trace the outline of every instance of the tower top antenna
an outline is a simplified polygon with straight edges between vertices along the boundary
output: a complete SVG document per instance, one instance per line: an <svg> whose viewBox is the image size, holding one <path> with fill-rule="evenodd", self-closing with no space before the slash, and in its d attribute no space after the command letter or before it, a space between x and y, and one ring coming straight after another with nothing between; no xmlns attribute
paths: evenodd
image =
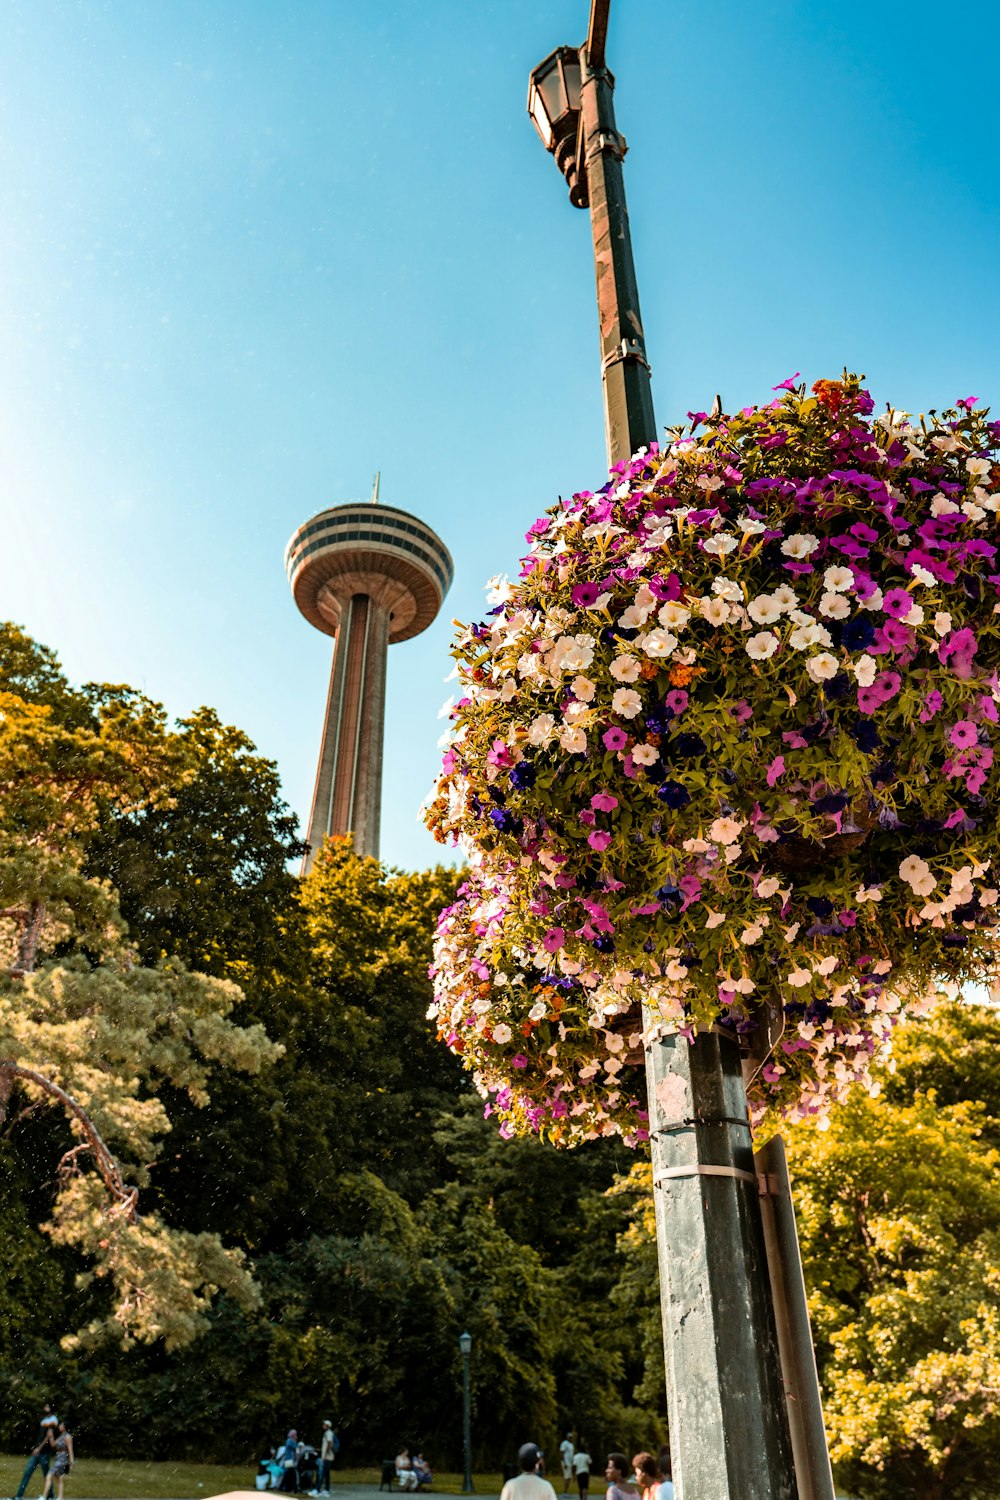
<svg viewBox="0 0 1000 1500"><path fill-rule="evenodd" d="M380 480L380 471L376 471L374 478L371 499L372 504L378 503L379 498Z"/></svg>

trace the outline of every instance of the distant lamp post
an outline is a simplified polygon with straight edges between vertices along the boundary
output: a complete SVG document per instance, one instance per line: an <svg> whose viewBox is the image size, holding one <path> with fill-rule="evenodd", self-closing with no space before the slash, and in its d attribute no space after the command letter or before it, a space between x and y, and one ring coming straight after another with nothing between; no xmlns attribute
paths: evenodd
<svg viewBox="0 0 1000 1500"><path fill-rule="evenodd" d="M463 1360L463 1427L464 1473L462 1488L462 1494L474 1494L471 1464L471 1405L470 1382L470 1357L472 1346L472 1336L466 1331L459 1336L459 1345Z"/></svg>

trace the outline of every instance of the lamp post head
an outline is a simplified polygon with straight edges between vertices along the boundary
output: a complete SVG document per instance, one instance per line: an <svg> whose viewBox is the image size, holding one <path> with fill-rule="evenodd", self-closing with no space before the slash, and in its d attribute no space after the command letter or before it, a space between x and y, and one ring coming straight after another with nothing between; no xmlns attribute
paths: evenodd
<svg viewBox="0 0 1000 1500"><path fill-rule="evenodd" d="M467 1332L463 1332L459 1338L459 1342L460 1350L463 1356L467 1356L471 1353L472 1343L472 1336Z"/></svg>
<svg viewBox="0 0 1000 1500"><path fill-rule="evenodd" d="M583 163L578 160L577 142L581 105L581 72L580 55L576 48L564 46L555 50L534 69L530 76L527 106L530 117L546 149L554 155L557 165L568 183L571 200L576 207L587 207L588 198Z"/></svg>

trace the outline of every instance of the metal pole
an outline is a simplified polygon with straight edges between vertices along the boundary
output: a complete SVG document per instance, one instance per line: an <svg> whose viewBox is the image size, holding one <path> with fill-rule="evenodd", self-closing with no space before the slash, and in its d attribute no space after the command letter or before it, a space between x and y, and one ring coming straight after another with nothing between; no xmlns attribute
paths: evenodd
<svg viewBox="0 0 1000 1500"><path fill-rule="evenodd" d="M790 1433L800 1500L836 1500L829 1455L785 1149L783 1140L776 1136L754 1155L760 1190L765 1246L787 1402Z"/></svg>
<svg viewBox="0 0 1000 1500"><path fill-rule="evenodd" d="M594 254L600 332L607 447L612 463L625 460L656 438L656 428L623 179L622 162L626 147L616 128L613 101L613 78L604 65L602 37L599 64L592 62L588 45L580 49L581 81L581 110L577 160L584 162ZM606 26L607 6L601 8Z"/></svg>
<svg viewBox="0 0 1000 1500"><path fill-rule="evenodd" d="M765 1266L764 1236L739 1050L734 1039L714 1031L694 1038L658 1037L655 1016L643 1009L659 1270L667 1368L670 1435L678 1500L799 1500L782 1385L778 1341ZM579 150L583 150L593 239L600 325L607 450L612 467L655 438L656 430L622 171L625 143L617 131L613 106L613 80L603 62L609 0L593 0L588 41L580 51L582 89Z"/></svg>
<svg viewBox="0 0 1000 1500"><path fill-rule="evenodd" d="M470 1381L470 1355L468 1350L463 1349L463 1425L464 1473L462 1494L471 1494L475 1492L472 1476L471 1459L471 1404Z"/></svg>

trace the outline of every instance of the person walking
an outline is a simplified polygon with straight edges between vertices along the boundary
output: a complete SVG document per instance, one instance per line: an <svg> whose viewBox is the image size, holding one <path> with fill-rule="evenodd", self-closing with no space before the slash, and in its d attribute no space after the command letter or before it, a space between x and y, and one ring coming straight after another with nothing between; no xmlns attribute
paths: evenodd
<svg viewBox="0 0 1000 1500"><path fill-rule="evenodd" d="M588 1495L592 1460L582 1439L580 1446L573 1454L573 1468L579 1493L579 1500L588 1500Z"/></svg>
<svg viewBox="0 0 1000 1500"><path fill-rule="evenodd" d="M563 1497L569 1496L572 1487L574 1446L572 1435L568 1432L559 1447L563 1480Z"/></svg>
<svg viewBox="0 0 1000 1500"><path fill-rule="evenodd" d="M660 1478L660 1482L657 1488L657 1495L656 1500L674 1500L675 1490L672 1478L670 1451L668 1447L661 1447L658 1453L658 1467Z"/></svg>
<svg viewBox="0 0 1000 1500"><path fill-rule="evenodd" d="M500 1500L556 1500L555 1491L550 1482L537 1472L542 1459L542 1452L536 1444L528 1442L522 1445L518 1452L519 1475L505 1482L501 1492Z"/></svg>
<svg viewBox="0 0 1000 1500"><path fill-rule="evenodd" d="M47 1478L50 1463L52 1458L55 1435L58 1425L58 1419L53 1410L51 1402L44 1401L36 1443L32 1449L15 1495L14 1500L22 1500L31 1477L37 1467L42 1469L43 1478Z"/></svg>
<svg viewBox="0 0 1000 1500"><path fill-rule="evenodd" d="M631 1467L625 1455L613 1451L608 1457L605 1473L608 1483L605 1500L636 1500L637 1490L629 1478Z"/></svg>
<svg viewBox="0 0 1000 1500"><path fill-rule="evenodd" d="M64 1421L59 1421L58 1426L58 1435L53 1439L49 1430L54 1453L43 1491L42 1500L49 1500L54 1481L57 1488L57 1500L64 1500L64 1478L75 1462L75 1458L72 1435Z"/></svg>
<svg viewBox="0 0 1000 1500"><path fill-rule="evenodd" d="M657 1500L656 1492L659 1480L658 1465L652 1454L646 1451L642 1451L632 1457L634 1482L641 1494L643 1500Z"/></svg>

